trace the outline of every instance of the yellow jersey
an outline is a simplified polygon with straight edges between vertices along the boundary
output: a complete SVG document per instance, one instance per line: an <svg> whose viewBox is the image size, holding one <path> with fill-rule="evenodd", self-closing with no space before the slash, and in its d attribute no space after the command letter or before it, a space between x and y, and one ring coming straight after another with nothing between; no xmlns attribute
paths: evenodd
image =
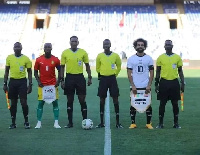
<svg viewBox="0 0 200 155"><path fill-rule="evenodd" d="M105 76L115 75L117 76L121 70L121 60L118 54L113 52L109 55L107 55L103 52L99 54L98 55L96 59L96 69L97 73L101 73L99 74Z"/></svg>
<svg viewBox="0 0 200 155"><path fill-rule="evenodd" d="M74 52L70 49L67 49L63 51L61 57L61 65L66 65L66 73L73 74L79 74L83 73L83 63L89 63L89 60L88 55L86 51L82 49L76 49L78 50Z"/></svg>
<svg viewBox="0 0 200 155"><path fill-rule="evenodd" d="M16 57L13 53L12 55L9 55L6 59L6 66L9 66L10 68L10 78L19 79L26 78L26 70L24 69L28 68L32 68L32 63L28 57L24 55L19 56L21 57Z"/></svg>
<svg viewBox="0 0 200 155"><path fill-rule="evenodd" d="M156 65L161 67L161 78L168 80L173 80L177 78L178 78L178 67L184 66L183 65L183 63L181 57L179 55L175 54L170 55L170 56L166 54L163 54L159 56L157 60Z"/></svg>

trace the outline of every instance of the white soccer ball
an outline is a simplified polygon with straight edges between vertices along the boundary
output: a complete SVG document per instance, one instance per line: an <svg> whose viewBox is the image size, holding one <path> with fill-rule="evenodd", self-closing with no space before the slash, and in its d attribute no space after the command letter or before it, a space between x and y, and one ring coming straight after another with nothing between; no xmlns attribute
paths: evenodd
<svg viewBox="0 0 200 155"><path fill-rule="evenodd" d="M82 122L82 128L86 130L88 130L92 128L93 126L93 121L90 119L84 119Z"/></svg>

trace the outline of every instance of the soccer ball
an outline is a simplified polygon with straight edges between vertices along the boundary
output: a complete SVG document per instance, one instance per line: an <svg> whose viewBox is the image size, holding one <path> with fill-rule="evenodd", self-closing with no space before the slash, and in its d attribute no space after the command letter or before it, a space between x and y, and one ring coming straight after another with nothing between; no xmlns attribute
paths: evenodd
<svg viewBox="0 0 200 155"><path fill-rule="evenodd" d="M84 119L82 122L82 128L86 130L88 130L92 128L93 126L93 121L90 119Z"/></svg>

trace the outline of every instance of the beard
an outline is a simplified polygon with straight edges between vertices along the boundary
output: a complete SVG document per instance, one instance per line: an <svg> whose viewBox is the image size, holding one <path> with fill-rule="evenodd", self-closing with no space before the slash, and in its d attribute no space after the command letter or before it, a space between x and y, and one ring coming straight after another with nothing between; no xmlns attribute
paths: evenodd
<svg viewBox="0 0 200 155"><path fill-rule="evenodd" d="M136 51L139 53L143 53L144 51L144 49L142 48L138 48Z"/></svg>
<svg viewBox="0 0 200 155"><path fill-rule="evenodd" d="M52 57L51 56L51 51L46 51L45 53L45 57L48 58Z"/></svg>
<svg viewBox="0 0 200 155"><path fill-rule="evenodd" d="M21 50L15 50L15 55L17 56L21 56Z"/></svg>

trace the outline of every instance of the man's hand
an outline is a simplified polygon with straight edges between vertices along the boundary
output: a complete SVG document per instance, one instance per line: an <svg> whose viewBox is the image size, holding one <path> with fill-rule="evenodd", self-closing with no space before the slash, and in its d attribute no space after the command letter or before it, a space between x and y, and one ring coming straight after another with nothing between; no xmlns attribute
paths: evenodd
<svg viewBox="0 0 200 155"><path fill-rule="evenodd" d="M133 94L137 94L137 90L135 86L132 86L132 90Z"/></svg>
<svg viewBox="0 0 200 155"><path fill-rule="evenodd" d="M27 94L30 94L32 91L32 84L30 84L27 88Z"/></svg>
<svg viewBox="0 0 200 155"><path fill-rule="evenodd" d="M64 91L65 87L65 82L63 81L61 81L61 87Z"/></svg>
<svg viewBox="0 0 200 155"><path fill-rule="evenodd" d="M55 88L58 87L60 82L58 80L55 85Z"/></svg>
<svg viewBox="0 0 200 155"><path fill-rule="evenodd" d="M8 91L8 87L7 84L4 84L3 89L6 94L6 91Z"/></svg>
<svg viewBox="0 0 200 155"><path fill-rule="evenodd" d="M158 93L159 93L159 85L155 86L155 92Z"/></svg>
<svg viewBox="0 0 200 155"><path fill-rule="evenodd" d="M98 80L102 79L101 78L101 76L99 72L98 74Z"/></svg>
<svg viewBox="0 0 200 155"><path fill-rule="evenodd" d="M44 87L42 83L39 81L38 82L38 86L42 88Z"/></svg>
<svg viewBox="0 0 200 155"><path fill-rule="evenodd" d="M150 93L151 87L152 86L147 86L145 91L145 95L146 94Z"/></svg>
<svg viewBox="0 0 200 155"><path fill-rule="evenodd" d="M182 94L184 91L185 84L183 83L181 83L180 87Z"/></svg>
<svg viewBox="0 0 200 155"><path fill-rule="evenodd" d="M87 86L88 85L89 87L92 83L92 78L88 78Z"/></svg>

